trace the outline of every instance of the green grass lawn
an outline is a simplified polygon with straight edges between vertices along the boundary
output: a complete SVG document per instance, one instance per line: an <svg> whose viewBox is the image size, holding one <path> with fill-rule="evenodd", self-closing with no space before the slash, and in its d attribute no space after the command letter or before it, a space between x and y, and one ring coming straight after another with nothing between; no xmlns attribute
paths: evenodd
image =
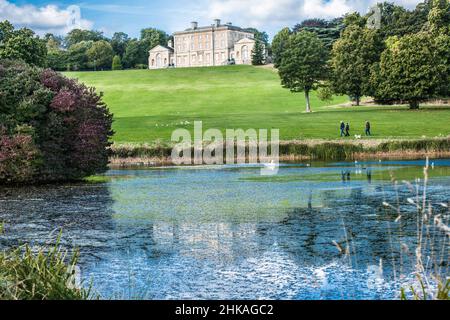
<svg viewBox="0 0 450 320"><path fill-rule="evenodd" d="M365 120L371 120L374 138L400 137L404 138L425 136L430 137L450 134L450 107L424 107L418 111L411 111L406 107L381 106L361 107L335 106L348 101L347 97L336 97L330 102L321 102L314 93L311 98L313 114L305 114L305 99L302 93L295 94L281 87L277 73L270 69L250 66L227 66L224 67L157 70L135 70L104 72L77 72L65 73L70 77L77 78L89 86L96 87L98 92L103 92L105 101L114 115L115 142L152 142L156 140L169 141L173 130L177 128L193 129L193 121L203 121L204 130L210 128L226 129L273 128L280 128L280 140L310 138L332 139L339 138L339 121L351 122L352 134L363 134Z"/></svg>

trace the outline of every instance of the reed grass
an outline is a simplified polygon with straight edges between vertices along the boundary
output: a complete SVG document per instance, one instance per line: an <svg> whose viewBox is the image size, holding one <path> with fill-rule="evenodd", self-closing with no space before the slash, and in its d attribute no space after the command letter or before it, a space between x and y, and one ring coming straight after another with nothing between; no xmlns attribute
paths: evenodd
<svg viewBox="0 0 450 320"><path fill-rule="evenodd" d="M427 138L412 140L389 140L337 141L315 140L280 142L279 151L280 159L290 159L329 160L355 160L373 157L407 156L412 157L437 156L450 156L450 137L442 137L440 138ZM114 144L111 149L112 151L111 163L116 164L120 163L129 164L136 162L147 164L167 164L170 160L173 145L158 141L152 144ZM245 152L248 156L248 145Z"/></svg>
<svg viewBox="0 0 450 320"><path fill-rule="evenodd" d="M91 288L86 289L81 287L76 270L77 270L78 252L69 257L68 252L62 249L58 241L52 248L44 248L35 249L28 245L24 245L17 248L1 252L0 255L0 300L84 300L92 298Z"/></svg>
<svg viewBox="0 0 450 320"><path fill-rule="evenodd" d="M393 175L392 181L397 191L397 204L392 204L384 202L383 206L397 216L393 224L398 224L408 212L399 204L398 185L402 183L411 191L411 197L407 199L408 205L416 207L417 241L414 248L410 248L404 243L392 243L392 255L397 247L401 257L399 265L394 264L394 275L403 280L403 284L400 290L400 300L450 300L450 281L448 261L448 243L450 235L450 229L448 225L449 213L449 203L433 204L428 195L429 170L430 170L428 157L423 172L424 180L418 179L415 184L406 181L397 181ZM408 270L406 263L411 263L412 274L402 274L402 270ZM436 212L433 206L438 206L448 211L444 213Z"/></svg>

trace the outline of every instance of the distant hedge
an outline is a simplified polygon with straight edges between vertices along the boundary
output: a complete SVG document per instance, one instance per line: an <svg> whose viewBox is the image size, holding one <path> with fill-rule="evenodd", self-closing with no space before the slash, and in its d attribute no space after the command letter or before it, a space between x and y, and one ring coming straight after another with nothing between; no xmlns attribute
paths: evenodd
<svg viewBox="0 0 450 320"><path fill-rule="evenodd" d="M10 60L0 60L0 184L47 182L74 180L105 171L107 168L110 145L109 139L112 135L112 116L100 96L96 94L93 88L89 88L54 71L30 66L24 63Z"/></svg>

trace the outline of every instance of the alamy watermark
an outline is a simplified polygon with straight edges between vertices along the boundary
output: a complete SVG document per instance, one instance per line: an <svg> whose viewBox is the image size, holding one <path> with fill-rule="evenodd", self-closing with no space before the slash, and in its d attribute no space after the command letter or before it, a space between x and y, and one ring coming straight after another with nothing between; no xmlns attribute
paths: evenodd
<svg viewBox="0 0 450 320"><path fill-rule="evenodd" d="M81 10L79 6L75 5L72 5L67 8L68 14L68 18L66 22L67 28L70 30L76 29L80 29L82 28L81 23Z"/></svg>
<svg viewBox="0 0 450 320"><path fill-rule="evenodd" d="M172 150L171 159L174 164L179 165L200 165L205 164L209 165L238 164L262 164L261 171L261 175L277 175L279 167L279 129L270 129L270 142L268 129L249 129L245 131L242 129L225 129L225 136L220 129L209 129L203 132L203 125L202 121L194 121L194 136L192 137L191 132L186 129L176 129L172 134L171 140L176 143Z"/></svg>
<svg viewBox="0 0 450 320"><path fill-rule="evenodd" d="M367 28L372 29L380 29L381 27L382 13L381 9L379 5L375 5L369 9L369 15L367 21Z"/></svg>

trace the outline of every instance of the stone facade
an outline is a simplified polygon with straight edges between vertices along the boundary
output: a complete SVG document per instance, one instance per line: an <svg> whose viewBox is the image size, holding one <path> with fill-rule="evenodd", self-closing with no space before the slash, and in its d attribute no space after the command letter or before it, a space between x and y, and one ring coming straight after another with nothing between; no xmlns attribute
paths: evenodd
<svg viewBox="0 0 450 320"><path fill-rule="evenodd" d="M196 22L191 23L191 28L179 32L175 32L173 36L174 40L173 45L170 41L168 46L158 46L150 50L149 55L149 69L155 69L166 68L170 66L179 67L193 67L216 66L226 65L233 61L237 64L251 64L252 53L255 43L254 34L246 31L229 23L224 25L220 24L220 20L216 20L213 25L206 27L198 27Z"/></svg>

